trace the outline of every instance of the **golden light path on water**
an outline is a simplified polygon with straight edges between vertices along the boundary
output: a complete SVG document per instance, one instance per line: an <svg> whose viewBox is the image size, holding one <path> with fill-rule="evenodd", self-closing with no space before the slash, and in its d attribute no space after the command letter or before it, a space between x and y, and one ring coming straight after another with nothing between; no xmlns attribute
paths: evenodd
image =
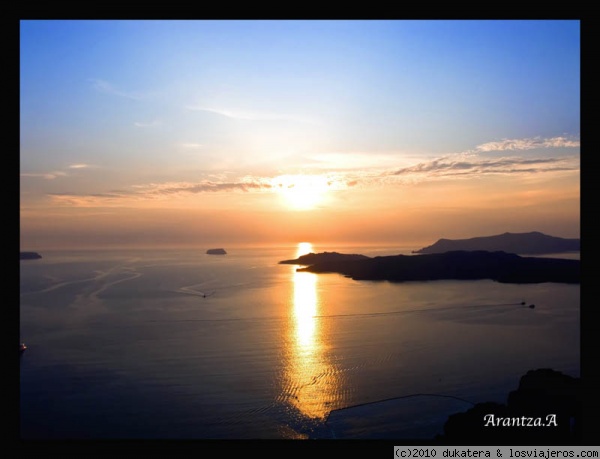
<svg viewBox="0 0 600 459"><path fill-rule="evenodd" d="M288 399L302 414L311 418L321 419L325 418L339 397L339 384L338 376L329 361L326 354L326 339L322 324L316 316L320 315L321 304L318 292L318 278L316 274L305 272L296 272L297 265L291 265L292 273L293 291L291 301L291 324L288 340L289 344L285 383L289 390ZM295 258L313 251L311 243L300 243Z"/></svg>
<svg viewBox="0 0 600 459"><path fill-rule="evenodd" d="M318 302L317 289L317 276L313 273L301 272L297 272L294 265L293 279L294 291L293 299L295 324L296 328L296 341L299 348L304 353L310 353L316 347L315 338L317 307ZM312 244L304 242L299 244L296 257L312 252Z"/></svg>

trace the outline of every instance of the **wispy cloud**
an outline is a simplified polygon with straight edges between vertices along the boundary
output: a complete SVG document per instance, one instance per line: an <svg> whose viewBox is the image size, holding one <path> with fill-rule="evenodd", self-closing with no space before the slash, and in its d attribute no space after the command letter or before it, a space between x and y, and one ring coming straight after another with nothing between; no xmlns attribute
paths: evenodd
<svg viewBox="0 0 600 459"><path fill-rule="evenodd" d="M73 164L68 166L69 169L80 169L93 168L98 167L93 165L83 163L79 163L77 164Z"/></svg>
<svg viewBox="0 0 600 459"><path fill-rule="evenodd" d="M20 176L22 177L26 177L43 178L49 180L53 180L59 177L61 177L67 175L65 172L59 171L55 171L57 172L39 173L21 173Z"/></svg>
<svg viewBox="0 0 600 459"><path fill-rule="evenodd" d="M91 83L93 88L98 91L103 93L134 100L140 100L148 96L138 92L129 92L118 89L110 83L104 80L98 79L89 79L90 83Z"/></svg>
<svg viewBox="0 0 600 459"><path fill-rule="evenodd" d="M404 182L415 182L443 178L464 178L494 174L514 175L518 174L525 175L558 172L578 172L580 167L579 157L541 157L535 158L519 156L493 158L482 156L486 153L511 151L513 152L539 149L568 148L577 148L581 145L579 139L559 136L550 138L539 138L507 139L481 144L472 149L455 154L451 154L412 165L384 172L377 177L372 175L359 180L363 182L371 182L381 180L388 182L393 178L400 179Z"/></svg>
<svg viewBox="0 0 600 459"><path fill-rule="evenodd" d="M411 164L407 162L408 157L401 155L404 166L394 168L391 162L399 160L398 155L380 155L369 162L369 156L361 153L331 153L312 156L316 161L320 161L327 168L328 163L344 165L335 167L339 173L346 176L346 187L410 183L415 183L430 180L455 178L463 179L485 175L527 175L562 172L579 172L580 161L578 156L555 157L540 157L534 158L514 155L494 158L484 154L491 152L514 152L538 149L577 148L581 145L577 138L560 137L542 138L506 139L501 141L484 143L469 150Z"/></svg>
<svg viewBox="0 0 600 459"><path fill-rule="evenodd" d="M92 168L96 168L97 166L89 164L81 163L77 163L66 166L66 171L57 171L37 173L31 173L25 172L20 174L21 177L44 178L42 179L53 180L60 177L65 177L70 175L67 171L86 169Z"/></svg>
<svg viewBox="0 0 600 459"><path fill-rule="evenodd" d="M188 142L182 142L184 143L179 143L178 146L185 149L199 149L203 147L203 145L198 143Z"/></svg>
<svg viewBox="0 0 600 459"><path fill-rule="evenodd" d="M547 139L532 139L510 140L482 144L467 152L447 155L398 168L390 167L387 155L384 167L373 168L363 167L344 169L323 169L316 175L324 179L329 190L336 191L374 186L399 185L439 179L459 179L478 178L485 175L528 176L535 174L566 172L579 173L580 163L578 156L532 158L520 156L509 156L496 158L477 154L472 152L530 150L536 148L570 147L579 145L579 141L558 137ZM175 199L201 193L228 193L232 192L251 193L264 193L277 192L283 187L293 186L293 176L258 176L250 175L234 178L227 173L207 175L205 179L195 182L169 182L134 185L127 189L94 194L58 193L50 195L55 201L68 205L94 207L132 204L132 202ZM46 174L22 174L22 176L33 176L51 179L66 173L54 172ZM180 147L193 149L202 148L201 143L179 143ZM357 158L350 155L354 165L362 165L363 154L356 154ZM94 166L81 163L69 165L69 169L82 169ZM326 160L343 159L343 155L336 154L321 158Z"/></svg>
<svg viewBox="0 0 600 459"><path fill-rule="evenodd" d="M539 138L541 137L518 139L504 139L500 141L495 141L482 144L467 152L468 153L474 153L498 151L517 150L526 150L548 148L565 148L580 147L580 140L561 136L557 137L549 138Z"/></svg>
<svg viewBox="0 0 600 459"><path fill-rule="evenodd" d="M162 124L161 121L157 120L153 120L155 121L147 122L133 122L134 126L141 128L148 128L157 127L161 125Z"/></svg>
<svg viewBox="0 0 600 459"><path fill-rule="evenodd" d="M124 190L114 190L104 193L53 193L48 195L57 203L64 205L85 207L120 206L130 205L137 202L176 199L200 193L277 193L283 188L294 188L296 175L270 177L248 176L241 177L236 180L229 179L224 175L212 175L211 179L195 182L170 182L133 185L129 188ZM358 184L359 180L346 174L332 173L313 176L324 182L330 191L336 191L343 190Z"/></svg>
<svg viewBox="0 0 600 459"><path fill-rule="evenodd" d="M234 109L234 110L215 108L200 106L186 106L185 108L190 111L200 111L215 114L229 118L238 120L261 121L293 121L305 123L314 123L314 121L305 118L287 114L249 111Z"/></svg>
<svg viewBox="0 0 600 459"><path fill-rule="evenodd" d="M575 158L543 158L527 159L519 157L508 157L496 159L479 159L467 160L460 156L452 155L421 163L412 166L399 169L387 175L419 177L434 177L471 176L485 174L526 174L563 171L579 171L579 160Z"/></svg>
<svg viewBox="0 0 600 459"><path fill-rule="evenodd" d="M412 163L406 154L395 152L383 152L355 151L343 151L341 152L324 152L298 156L298 161L313 168L325 171L336 171L340 172L345 171L368 170L384 170L399 166L399 160L408 165Z"/></svg>
<svg viewBox="0 0 600 459"><path fill-rule="evenodd" d="M236 191L247 192L253 190L255 191L268 190L273 186L265 179L259 178L255 178L242 181L234 182L203 181L198 183L175 182L170 183L139 185L132 187L137 190L136 195L149 197L156 196L161 196L177 194L193 194L207 192Z"/></svg>
<svg viewBox="0 0 600 459"><path fill-rule="evenodd" d="M109 193L76 194L78 193L52 193L48 195L56 204L77 207L109 207L122 204L124 199L128 197L127 193Z"/></svg>
<svg viewBox="0 0 600 459"><path fill-rule="evenodd" d="M459 155L452 155L420 163L410 167L404 167L388 174L383 174L383 178L390 177L395 177L411 183L437 179L481 177L483 175L528 175L557 172L578 172L580 167L578 158L569 157L565 158L533 158L509 157L494 159L486 159L470 158Z"/></svg>
<svg viewBox="0 0 600 459"><path fill-rule="evenodd" d="M109 192L88 194L84 193L53 193L48 195L57 203L75 206L90 207L102 206L123 205L130 202L134 202L181 197L192 194L222 192L263 192L271 190L273 187L268 178L251 178L238 181L225 181L207 180L195 183L179 182L154 183L139 185L134 185L128 190L114 190Z"/></svg>

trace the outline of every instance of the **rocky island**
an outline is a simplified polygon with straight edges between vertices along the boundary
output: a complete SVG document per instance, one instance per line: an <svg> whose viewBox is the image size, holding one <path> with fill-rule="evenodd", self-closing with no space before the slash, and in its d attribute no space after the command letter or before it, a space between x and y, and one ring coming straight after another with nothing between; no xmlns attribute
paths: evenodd
<svg viewBox="0 0 600 459"><path fill-rule="evenodd" d="M448 239L440 239L432 245L412 252L416 254L424 254L441 253L449 251L463 250L472 251L476 250L495 251L501 251L519 254L546 254L576 251L580 251L580 239L569 239L546 235L540 232L518 233L511 233L507 232L499 235L452 240Z"/></svg>
<svg viewBox="0 0 600 459"><path fill-rule="evenodd" d="M225 255L227 252L222 248L215 248L213 249L208 249L206 253L212 255Z"/></svg>
<svg viewBox="0 0 600 459"><path fill-rule="evenodd" d="M540 283L547 282L570 283L580 283L580 261L569 259L525 257L501 251L452 251L438 254L381 256L371 258L363 255L348 255L333 253L308 254L293 260L286 260L279 263L307 265L296 270L317 273L338 273L356 280L383 280L400 282L406 281L451 280L472 280L489 279L503 283Z"/></svg>
<svg viewBox="0 0 600 459"><path fill-rule="evenodd" d="M358 254L342 254L335 252L324 252L319 254L311 253L303 255L296 259L279 261L279 264L293 264L309 266L316 263L331 262L342 262L352 260L364 260L370 258L366 256Z"/></svg>
<svg viewBox="0 0 600 459"><path fill-rule="evenodd" d="M40 253L35 252L20 252L20 260L40 259L43 257L39 254Z"/></svg>

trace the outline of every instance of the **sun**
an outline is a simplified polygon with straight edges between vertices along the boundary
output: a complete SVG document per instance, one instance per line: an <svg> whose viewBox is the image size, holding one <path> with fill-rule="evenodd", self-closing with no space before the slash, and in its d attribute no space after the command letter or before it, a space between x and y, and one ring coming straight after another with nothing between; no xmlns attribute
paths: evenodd
<svg viewBox="0 0 600 459"><path fill-rule="evenodd" d="M273 179L273 186L284 200L288 207L295 210L306 210L313 209L323 201L329 188L328 182L326 177L315 175L282 175Z"/></svg>

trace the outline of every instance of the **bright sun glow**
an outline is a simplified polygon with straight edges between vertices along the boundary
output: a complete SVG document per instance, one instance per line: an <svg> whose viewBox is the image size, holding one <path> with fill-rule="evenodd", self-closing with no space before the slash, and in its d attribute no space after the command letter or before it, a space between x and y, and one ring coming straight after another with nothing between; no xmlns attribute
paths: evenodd
<svg viewBox="0 0 600 459"><path fill-rule="evenodd" d="M298 243L297 249L295 257L298 258L303 255L309 254L309 253L313 252L313 247L311 243L309 242L302 242Z"/></svg>
<svg viewBox="0 0 600 459"><path fill-rule="evenodd" d="M273 179L273 186L285 200L287 205L294 210L306 210L314 208L323 201L325 194L328 190L328 182L326 177L311 175L282 175Z"/></svg>

